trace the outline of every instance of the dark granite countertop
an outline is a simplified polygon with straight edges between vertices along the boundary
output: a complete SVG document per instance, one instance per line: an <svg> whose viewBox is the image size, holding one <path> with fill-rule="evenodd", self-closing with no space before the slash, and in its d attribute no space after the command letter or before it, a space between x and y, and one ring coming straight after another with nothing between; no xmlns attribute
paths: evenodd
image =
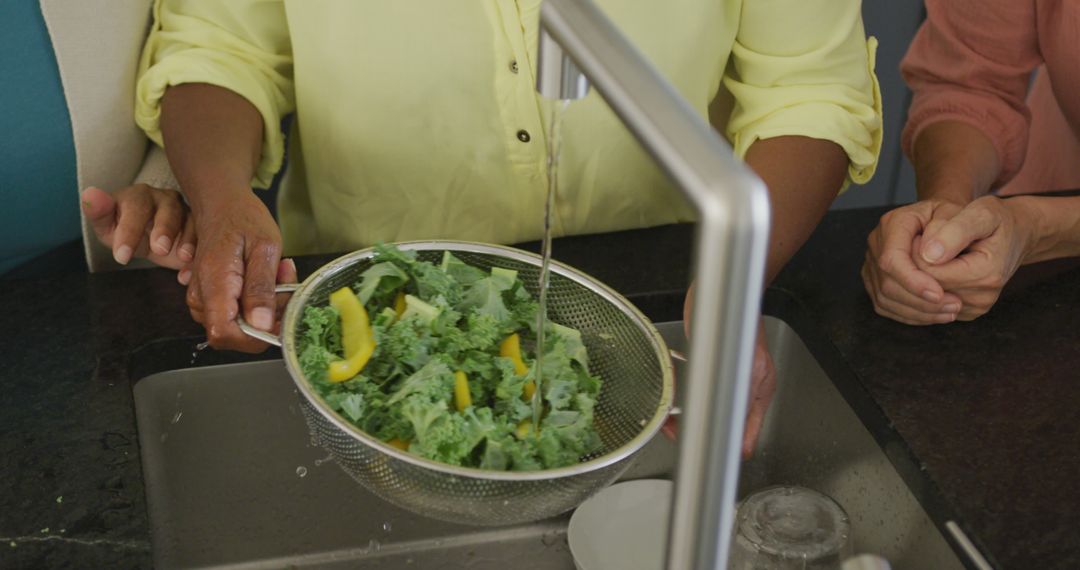
<svg viewBox="0 0 1080 570"><path fill-rule="evenodd" d="M1080 568L1080 450L1080 423L1075 414L1080 405L1080 312L1074 307L1080 287L1080 263L1066 262L1024 270L1013 289L990 314L974 322L927 328L907 327L875 316L858 277L865 239L882 210L833 211L765 296L765 312L784 319L796 329L852 404L937 523L955 519L1002 570ZM0 479L0 568L142 568L151 566L150 540L134 418L132 386L136 379L160 370L241 360L239 354L207 352L192 355L200 330L188 317L181 288L165 270L141 270L97 275L69 273L50 278L1 282L0 371ZM556 241L556 257L589 273L624 293L654 320L680 319L682 295L689 277L690 226L673 226ZM302 276L330 258L312 256L298 261Z"/></svg>

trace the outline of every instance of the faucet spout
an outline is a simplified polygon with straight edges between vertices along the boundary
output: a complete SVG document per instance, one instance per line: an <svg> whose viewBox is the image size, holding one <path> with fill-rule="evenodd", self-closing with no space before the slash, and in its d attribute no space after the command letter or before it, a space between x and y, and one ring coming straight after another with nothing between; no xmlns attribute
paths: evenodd
<svg viewBox="0 0 1080 570"><path fill-rule="evenodd" d="M559 100L574 100L582 98L586 95L589 89L589 82L585 75L546 30L542 27L539 33L537 74L536 79L536 87L538 92L546 98Z"/></svg>
<svg viewBox="0 0 1080 570"><path fill-rule="evenodd" d="M744 165L737 162L727 144L604 15L592 0L544 0L541 6L538 83L540 93L560 100L584 95L582 74L697 210L698 222L695 250L696 299L693 307L689 371L682 386L685 396L679 439L679 452L665 564L669 570L712 570L726 566L730 545L742 439L758 313L762 290L769 223L769 202L764 184Z"/></svg>

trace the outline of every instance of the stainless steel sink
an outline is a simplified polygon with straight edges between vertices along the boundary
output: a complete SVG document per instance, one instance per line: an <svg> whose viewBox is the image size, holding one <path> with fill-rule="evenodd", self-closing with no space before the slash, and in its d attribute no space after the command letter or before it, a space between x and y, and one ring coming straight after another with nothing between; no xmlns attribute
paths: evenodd
<svg viewBox="0 0 1080 570"><path fill-rule="evenodd" d="M373 568L574 569L565 536L568 515L533 524L493 529L443 523L401 510L368 493L345 474L314 444L301 415L293 385L280 360L169 371L138 380L134 390L139 434L151 522L156 568ZM770 344L777 365L779 389L767 420L757 454L741 468L740 494L772 484L795 484L814 488L835 498L850 514L856 552L873 552L888 558L896 570L948 570L964 568L874 440L793 331L780 320L767 319ZM661 435L647 446L624 478L670 477L676 454L675 446ZM664 323L659 328L672 347L683 345L681 323Z"/></svg>

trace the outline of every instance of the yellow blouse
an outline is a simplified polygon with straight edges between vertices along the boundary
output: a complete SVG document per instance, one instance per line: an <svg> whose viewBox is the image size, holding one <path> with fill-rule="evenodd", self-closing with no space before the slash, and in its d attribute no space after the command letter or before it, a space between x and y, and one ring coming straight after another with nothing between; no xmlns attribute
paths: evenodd
<svg viewBox="0 0 1080 570"><path fill-rule="evenodd" d="M167 86L198 81L218 85L247 97L265 119L263 155L252 185L265 188L282 162L284 147L281 119L294 110L288 170L279 202L286 254L343 251L382 241L441 238L511 243L540 237L546 182L546 127L552 104L534 93L534 70L540 0L348 1L344 0L156 0L154 22L141 62L135 117L147 134L161 145L160 102ZM735 99L724 130L740 158L755 140L784 135L802 135L837 142L850 157L849 180L864 183L874 172L881 141L881 103L873 66L874 40L865 37L858 0L599 0L599 5L704 117L722 85ZM595 91L568 107L562 125L563 143L554 229L557 235L610 231L690 220L693 213Z"/></svg>

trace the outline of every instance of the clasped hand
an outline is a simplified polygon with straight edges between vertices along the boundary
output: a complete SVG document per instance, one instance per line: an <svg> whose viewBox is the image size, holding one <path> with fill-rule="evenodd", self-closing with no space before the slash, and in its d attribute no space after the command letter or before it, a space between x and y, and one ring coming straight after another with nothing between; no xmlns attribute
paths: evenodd
<svg viewBox="0 0 1080 570"><path fill-rule="evenodd" d="M1032 244L1037 215L1022 199L1003 199L987 195L964 205L942 200L925 200L887 212L870 235L862 274L863 282L878 314L911 325L941 324L957 320L970 321L984 314L995 304L1004 286L1023 262Z"/></svg>

